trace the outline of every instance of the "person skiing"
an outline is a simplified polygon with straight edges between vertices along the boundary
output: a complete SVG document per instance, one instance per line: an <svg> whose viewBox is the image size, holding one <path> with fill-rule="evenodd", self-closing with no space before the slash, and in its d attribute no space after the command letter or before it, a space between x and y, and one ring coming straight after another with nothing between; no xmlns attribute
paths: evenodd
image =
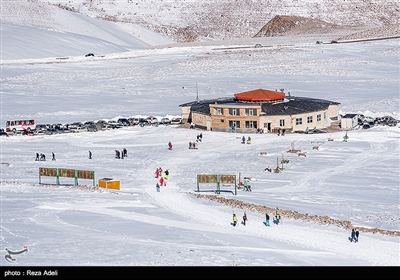
<svg viewBox="0 0 400 280"><path fill-rule="evenodd" d="M123 148L123 154L122 152L123 157L127 157L128 156L127 153L127 149L125 148Z"/></svg>
<svg viewBox="0 0 400 280"><path fill-rule="evenodd" d="M350 242L351 241L352 243L354 239L355 241L355 229L352 229L351 236Z"/></svg>
<svg viewBox="0 0 400 280"><path fill-rule="evenodd" d="M359 231L357 229L355 232L355 242L358 242L359 235Z"/></svg>
<svg viewBox="0 0 400 280"><path fill-rule="evenodd" d="M168 144L169 149L172 150L172 143L170 141Z"/></svg>
<svg viewBox="0 0 400 280"><path fill-rule="evenodd" d="M40 160L39 155L39 153L36 153L36 157L35 161L39 161Z"/></svg>
<svg viewBox="0 0 400 280"><path fill-rule="evenodd" d="M54 152L52 152L52 161L55 161L56 159Z"/></svg>
<svg viewBox="0 0 400 280"><path fill-rule="evenodd" d="M246 225L247 217L246 212L244 212L243 219L243 225Z"/></svg>
<svg viewBox="0 0 400 280"><path fill-rule="evenodd" d="M89 159L92 159L92 153L93 152L89 151Z"/></svg>
<svg viewBox="0 0 400 280"><path fill-rule="evenodd" d="M266 220L265 224L266 226L270 226L269 221L270 218L267 212L266 215Z"/></svg>
<svg viewBox="0 0 400 280"><path fill-rule="evenodd" d="M237 218L235 214L233 214L233 226L236 226L237 222Z"/></svg>

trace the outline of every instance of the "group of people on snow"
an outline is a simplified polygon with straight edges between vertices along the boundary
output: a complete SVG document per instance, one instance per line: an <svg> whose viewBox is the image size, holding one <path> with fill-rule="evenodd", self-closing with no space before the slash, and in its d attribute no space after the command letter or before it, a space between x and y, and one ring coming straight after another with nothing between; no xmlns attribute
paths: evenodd
<svg viewBox="0 0 400 280"><path fill-rule="evenodd" d="M163 169L160 167L156 169L155 174L155 178L159 180L157 181L156 186L156 191L159 192L160 192L160 187L162 186L166 186L168 178L169 178L169 171L167 168L164 172Z"/></svg>
<svg viewBox="0 0 400 280"><path fill-rule="evenodd" d="M251 144L251 139L250 135L247 139L247 142L245 136L243 136L241 140L242 140L241 143L243 144L248 143L246 144Z"/></svg>
<svg viewBox="0 0 400 280"><path fill-rule="evenodd" d="M279 210L277 206L276 208L275 215L273 216L275 225L276 224L279 224L279 220L281 219L281 217L278 210ZM270 217L268 213L266 213L265 216L265 223L264 221L265 226L270 226ZM233 213L232 220L232 225L236 227L238 219L235 213ZM248 220L248 218L246 212L244 212L242 219L242 224L245 225ZM278 222L276 222L277 220Z"/></svg>
<svg viewBox="0 0 400 280"><path fill-rule="evenodd" d="M353 242L353 239L355 243L358 242L359 235L359 231L358 230L353 228L351 233L351 237L350 241Z"/></svg>
<svg viewBox="0 0 400 280"><path fill-rule="evenodd" d="M251 188L251 186L247 183L249 182L248 179L245 179L243 182L243 190L246 191L252 191Z"/></svg>
<svg viewBox="0 0 400 280"><path fill-rule="evenodd" d="M36 156L35 161L46 161L46 155L43 153L36 153ZM53 157L52 160L55 160L55 155L56 154L52 153Z"/></svg>
<svg viewBox="0 0 400 280"><path fill-rule="evenodd" d="M115 158L119 159L123 159L128 156L127 151L127 149L126 148L122 148L124 149L120 152L119 150L115 150Z"/></svg>

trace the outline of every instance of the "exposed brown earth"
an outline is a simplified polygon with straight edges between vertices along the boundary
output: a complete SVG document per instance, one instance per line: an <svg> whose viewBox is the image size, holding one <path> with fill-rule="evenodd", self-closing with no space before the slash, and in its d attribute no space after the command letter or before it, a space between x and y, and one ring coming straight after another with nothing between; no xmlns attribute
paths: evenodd
<svg viewBox="0 0 400 280"><path fill-rule="evenodd" d="M318 224L329 225L335 225L346 230L350 230L355 227L349 221L339 220L333 219L327 216L321 216L305 214L300 213L296 211L290 210L285 210L279 209L279 212L283 220L284 219L289 219L300 220L308 222L313 222ZM196 198L206 199L234 207L264 214L267 213L275 213L275 208L267 206L252 204L254 203L248 203L235 199L231 199L219 196L220 195L206 195L194 193L190 193L198 197ZM393 236L400 236L400 232L398 231L385 230L377 228L373 228L357 227L360 232L369 232L374 234L376 233Z"/></svg>

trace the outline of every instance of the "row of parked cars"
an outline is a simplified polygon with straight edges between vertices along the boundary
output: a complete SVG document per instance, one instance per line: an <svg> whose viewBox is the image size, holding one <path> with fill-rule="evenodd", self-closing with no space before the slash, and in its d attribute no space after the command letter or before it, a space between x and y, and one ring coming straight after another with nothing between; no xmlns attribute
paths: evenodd
<svg viewBox="0 0 400 280"><path fill-rule="evenodd" d="M129 126L147 126L170 125L177 125L182 123L182 119L179 117L170 119L166 117L159 119L153 116L151 116L144 118L120 118L116 120L103 120L93 121L79 122L75 122L68 124L36 124L36 130L31 133L38 135L44 134L48 135L51 134L68 133L87 132L85 131L93 132L110 129L116 129Z"/></svg>

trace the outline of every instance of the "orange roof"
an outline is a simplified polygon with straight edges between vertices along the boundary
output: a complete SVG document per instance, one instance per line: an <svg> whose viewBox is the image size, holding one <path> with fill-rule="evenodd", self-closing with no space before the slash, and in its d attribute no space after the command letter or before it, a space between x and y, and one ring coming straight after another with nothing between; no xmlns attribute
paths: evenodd
<svg viewBox="0 0 400 280"><path fill-rule="evenodd" d="M286 94L282 92L272 91L263 89L259 89L245 92L234 94L234 95L238 100L245 101L271 101L284 99L285 95Z"/></svg>

